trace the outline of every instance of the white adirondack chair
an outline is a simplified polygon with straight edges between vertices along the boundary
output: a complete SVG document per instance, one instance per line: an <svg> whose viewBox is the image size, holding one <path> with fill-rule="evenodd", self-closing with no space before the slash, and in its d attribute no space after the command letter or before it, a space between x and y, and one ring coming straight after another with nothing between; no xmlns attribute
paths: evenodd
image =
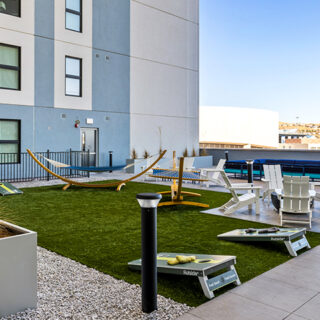
<svg viewBox="0 0 320 320"><path fill-rule="evenodd" d="M232 184L228 178L224 170L220 171L221 176L225 183L225 187L230 190L232 197L229 201L218 209L221 210L226 214L230 214L241 208L245 206L251 207L255 203L256 214L259 214L260 210L259 199L261 186L254 186L250 183L244 183ZM241 195L237 195L237 190L246 190L249 192Z"/></svg>
<svg viewBox="0 0 320 320"><path fill-rule="evenodd" d="M184 158L183 171L192 171L196 168L193 166L194 162L194 157L186 157Z"/></svg>
<svg viewBox="0 0 320 320"><path fill-rule="evenodd" d="M281 196L280 209L279 211L280 215L280 222L282 227L284 222L309 224L310 228L311 228L312 211L310 207L311 198L309 190L310 189L308 176L284 176L283 187L283 191Z"/></svg>
<svg viewBox="0 0 320 320"><path fill-rule="evenodd" d="M146 159L146 161L145 165L141 166L141 171L143 171L151 165L155 160L155 158L154 157L150 157ZM144 181L154 179L149 176L151 174L153 174L153 168L159 168L159 166L158 164L156 165L152 168L147 171L144 175L143 178L144 176ZM159 179L155 179L156 181Z"/></svg>
<svg viewBox="0 0 320 320"><path fill-rule="evenodd" d="M314 199L316 201L320 201L320 192L317 192L316 188L318 185L318 187L320 186L320 182L311 182L310 185L311 188L309 189L314 190L315 194Z"/></svg>
<svg viewBox="0 0 320 320"><path fill-rule="evenodd" d="M270 203L271 199L271 193L275 191L275 189L283 189L282 174L280 165L263 165L264 175L266 177L261 180L266 183L266 188L262 195L263 201L267 196L268 198L268 203Z"/></svg>
<svg viewBox="0 0 320 320"><path fill-rule="evenodd" d="M220 171L224 169L224 164L225 166L226 159L220 159L214 171L211 169L206 168L200 169L200 178L202 179L206 179L207 181L202 182L201 186L205 186L208 187L211 185L216 185L225 186L225 182L223 180L219 171L215 171L217 170L221 170Z"/></svg>

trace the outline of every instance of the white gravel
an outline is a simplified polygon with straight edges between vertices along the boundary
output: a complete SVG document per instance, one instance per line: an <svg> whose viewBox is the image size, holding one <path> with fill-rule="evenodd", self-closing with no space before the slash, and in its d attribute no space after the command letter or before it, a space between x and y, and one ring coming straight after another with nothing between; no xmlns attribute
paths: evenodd
<svg viewBox="0 0 320 320"><path fill-rule="evenodd" d="M29 310L4 318L0 320L35 319L43 320L56 319L115 319L119 320L124 319L128 320L135 319L175 319L192 309L186 305L180 304L172 300L158 295L158 310L148 315L141 312L141 286L129 284L81 264L40 247L38 247L38 305L36 310Z"/></svg>

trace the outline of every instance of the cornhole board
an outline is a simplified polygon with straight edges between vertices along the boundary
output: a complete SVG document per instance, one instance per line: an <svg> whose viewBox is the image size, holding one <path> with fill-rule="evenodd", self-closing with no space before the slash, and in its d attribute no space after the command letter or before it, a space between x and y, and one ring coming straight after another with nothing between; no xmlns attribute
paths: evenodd
<svg viewBox="0 0 320 320"><path fill-rule="evenodd" d="M7 182L0 182L0 194L3 196L19 194L23 194L23 192L19 189L15 187L11 184Z"/></svg>
<svg viewBox="0 0 320 320"><path fill-rule="evenodd" d="M267 233L259 234L258 231L262 229L256 229L256 232L252 233L246 233L245 230L247 229L238 229L222 234L218 235L219 240L220 239L232 241L277 241L284 242L291 256L297 256L297 251L298 251L306 247L309 249L311 248L305 236L306 232L306 228L279 228L278 232L271 233ZM299 238L296 242L292 242L292 240Z"/></svg>
<svg viewBox="0 0 320 320"><path fill-rule="evenodd" d="M212 299L214 296L214 291L229 284L233 283L240 285L241 283L235 268L236 261L236 257L234 256L211 255L184 253L159 253L157 256L157 269L159 273L164 273L178 275L193 276L198 277L202 288L205 295L208 299ZM174 258L178 255L191 256L196 256L196 260L192 262L184 264L170 265L166 264L169 258ZM130 269L135 270L141 270L141 258L128 263ZM219 272L219 274L209 278L211 274Z"/></svg>

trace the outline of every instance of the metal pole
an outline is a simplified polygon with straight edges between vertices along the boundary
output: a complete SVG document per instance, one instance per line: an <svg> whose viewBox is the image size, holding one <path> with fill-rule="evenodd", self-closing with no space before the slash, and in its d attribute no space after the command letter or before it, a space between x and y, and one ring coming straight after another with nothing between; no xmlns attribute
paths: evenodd
<svg viewBox="0 0 320 320"><path fill-rule="evenodd" d="M142 266L141 273L142 279L142 311L146 313L150 313L157 309L157 205L162 197L161 194L149 193L141 193L136 196L137 199L141 208L141 238L142 260Z"/></svg>
<svg viewBox="0 0 320 320"><path fill-rule="evenodd" d="M253 164L254 160L246 160L247 165L248 179L248 183L253 183Z"/></svg>
<svg viewBox="0 0 320 320"><path fill-rule="evenodd" d="M49 160L50 156L50 152L48 148L47 150L47 157ZM47 173L47 181L51 180L50 179L50 175L51 174ZM50 169L50 164L48 166Z"/></svg>
<svg viewBox="0 0 320 320"><path fill-rule="evenodd" d="M112 167L112 162L113 158L112 160L113 156L113 151L109 151L109 166ZM112 171L113 170L108 171L111 173Z"/></svg>
<svg viewBox="0 0 320 320"><path fill-rule="evenodd" d="M225 157L226 161L229 161L229 156L228 151L225 151Z"/></svg>

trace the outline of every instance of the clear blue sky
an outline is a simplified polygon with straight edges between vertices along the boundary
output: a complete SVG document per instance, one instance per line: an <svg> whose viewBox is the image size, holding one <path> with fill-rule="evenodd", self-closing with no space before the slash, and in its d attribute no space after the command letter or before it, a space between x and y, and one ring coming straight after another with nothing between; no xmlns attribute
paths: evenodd
<svg viewBox="0 0 320 320"><path fill-rule="evenodd" d="M278 111L282 121L295 121L298 115L300 122L320 122L320 0L200 0L200 105L256 107Z"/></svg>

